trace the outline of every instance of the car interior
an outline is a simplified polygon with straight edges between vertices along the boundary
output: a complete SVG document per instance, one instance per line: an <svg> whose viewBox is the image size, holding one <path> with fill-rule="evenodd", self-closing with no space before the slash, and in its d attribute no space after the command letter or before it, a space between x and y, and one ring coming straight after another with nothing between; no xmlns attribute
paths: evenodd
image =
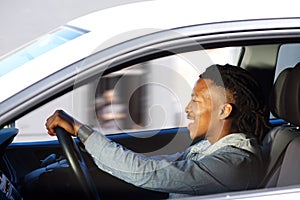
<svg viewBox="0 0 300 200"><path fill-rule="evenodd" d="M269 155L269 164L264 182L261 183L266 187L279 187L299 184L299 160L296 155L299 149L299 112L297 112L299 109L299 70L300 64L298 63L295 67L287 68L280 73L274 85L271 95L270 107L271 111L276 117L284 120L288 124L281 126L279 126L271 130L265 138L264 145L267 155ZM294 94L291 99L290 94Z"/></svg>
<svg viewBox="0 0 300 200"><path fill-rule="evenodd" d="M295 51L300 49L300 45L296 43L283 42L273 43L269 42L265 44L250 44L242 45L234 44L235 50L234 64L248 70L255 76L262 86L270 112L270 122L272 129L266 135L262 147L267 167L265 176L258 188L270 188L296 185L300 183L300 161L297 155L300 147L299 127L300 123L300 93L300 64L296 64L300 61L300 57ZM21 123L26 117L30 118L31 111L17 119L15 128L2 129L0 138L2 158L0 162L0 169L10 185L11 192L17 199L20 195L25 199L61 199L65 198L80 199L86 199L86 194L70 167L60 143L56 140L43 141L15 142L17 133L22 132ZM121 132L108 130L105 134L112 140L136 152L151 156L159 154L168 154L182 151L187 147L198 141L190 141L188 130L182 121L176 124L167 122L163 129L156 125L147 129L136 128L131 130L127 127ZM74 142L70 144L77 148L76 154L82 156L82 161L85 165L91 179L101 199L163 199L168 198L168 194L139 188L116 178L109 174L99 170L78 139L74 138ZM100 85L110 87L120 80L120 70L134 69L123 80L138 81L137 77L142 77L139 67L149 67L149 62L158 60L159 55L152 57L148 55L146 59L114 66L114 70L106 72ZM143 108L144 104L138 99L153 88L142 89L134 95L129 95L130 101L133 105L131 113L133 117L132 121L137 122L142 113L134 112L134 106ZM90 90L102 92L106 89L99 86L99 79L94 77L91 81L86 81ZM217 48L213 46L208 48L207 55L214 49L224 49L230 45L226 44ZM60 94L48 99L50 102L64 95ZM143 119L136 124L142 125L148 119ZM44 117L38 120L43 121L48 114L55 110L50 110ZM49 107L40 105L42 109L38 111L49 109ZM165 64L160 63L155 65L154 69ZM125 88L126 82L121 82L121 86ZM95 102L92 102L94 110L96 107ZM127 85L126 91L132 90ZM37 120L30 123L41 123ZM170 71L163 71L164 75ZM56 101L55 106L60 105ZM193 49L192 53L198 52ZM212 62L219 62L217 59ZM131 87L136 88L136 84ZM185 91L188 95L190 91ZM46 130L42 133L46 135Z"/></svg>

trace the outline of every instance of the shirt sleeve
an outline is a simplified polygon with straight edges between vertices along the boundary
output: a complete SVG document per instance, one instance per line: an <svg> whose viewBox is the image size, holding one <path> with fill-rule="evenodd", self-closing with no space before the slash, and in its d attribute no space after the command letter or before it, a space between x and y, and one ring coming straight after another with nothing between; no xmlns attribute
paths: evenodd
<svg viewBox="0 0 300 200"><path fill-rule="evenodd" d="M147 157L141 154L136 153L110 140L101 134L96 132L94 132L88 139L86 145L86 149L92 156L97 166L104 171L127 182L140 187L157 191L172 193L181 193L195 195L219 192L229 191L231 190L225 181L233 182L236 179L232 173L235 169L240 171L249 170L250 169L245 169L239 163L243 163L244 161L240 159L234 160L231 157L227 158L219 155L215 156L210 156L199 161L189 160L178 160L170 162L165 159L161 160L153 159ZM244 182L240 181L237 184L243 183L237 187L244 187ZM251 176L253 176L253 171L251 170ZM238 179L242 178L238 174ZM230 158L230 162L226 160ZM238 165L238 169L234 166ZM245 176L241 179L244 180Z"/></svg>

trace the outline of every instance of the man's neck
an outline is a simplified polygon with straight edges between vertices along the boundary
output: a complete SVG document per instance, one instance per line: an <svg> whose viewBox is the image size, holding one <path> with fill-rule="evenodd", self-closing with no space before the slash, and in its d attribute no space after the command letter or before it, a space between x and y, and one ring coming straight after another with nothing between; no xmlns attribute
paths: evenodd
<svg viewBox="0 0 300 200"><path fill-rule="evenodd" d="M222 138L230 134L235 133L238 131L232 127L232 125L231 120L225 120L221 127L223 128L220 130L214 130L210 132L214 134L208 134L206 139L212 144L216 143L218 141Z"/></svg>

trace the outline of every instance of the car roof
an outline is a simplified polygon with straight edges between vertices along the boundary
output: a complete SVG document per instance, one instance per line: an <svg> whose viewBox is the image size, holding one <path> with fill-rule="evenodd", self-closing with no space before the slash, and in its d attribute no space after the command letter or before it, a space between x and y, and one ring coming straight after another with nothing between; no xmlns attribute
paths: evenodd
<svg viewBox="0 0 300 200"><path fill-rule="evenodd" d="M227 0L228 1L216 0L204 1L194 0L157 0L153 1L149 1L141 2L118 6L91 13L83 17L78 18L70 22L70 24L75 24L87 29L100 29L106 32L112 32L112 30L119 30L116 32L122 32L121 29L129 29L133 30L137 28L142 28L146 27L159 28L163 27L174 28L178 25L180 27L186 25L199 24L229 21L256 19L276 18L299 17L299 13L297 9L297 3L291 0L283 1L275 1L271 3L268 1L255 0L249 1ZM120 25L118 26L110 26L113 25Z"/></svg>
<svg viewBox="0 0 300 200"><path fill-rule="evenodd" d="M277 1L273 2L257 0L249 1L229 0L225 1L219 0L202 1L196 0L156 0L129 4L115 7L92 13L69 22L69 25L83 28L91 31L91 36L94 32L98 39L95 38L98 44L102 44L100 49L107 47L125 40L158 31L162 29L175 29L178 27L191 26L197 24L204 24L245 20L266 19L287 18L300 17L295 1ZM121 33L129 33L126 35L119 36Z"/></svg>

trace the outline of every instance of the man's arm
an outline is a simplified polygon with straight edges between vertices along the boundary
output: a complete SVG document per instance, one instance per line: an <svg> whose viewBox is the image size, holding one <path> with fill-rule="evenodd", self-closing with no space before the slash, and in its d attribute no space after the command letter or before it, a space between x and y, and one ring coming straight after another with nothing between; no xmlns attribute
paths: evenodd
<svg viewBox="0 0 300 200"><path fill-rule="evenodd" d="M260 170L256 160L249 157L249 153L236 148L228 147L229 153L227 151L208 156L203 159L195 161L191 160L176 160L172 161L151 159L141 154L136 153L110 140L98 132L94 132L86 143L86 150L90 153L98 167L114 176L134 185L147 189L164 192L173 193L181 193L193 195L208 194L220 192L226 192L236 190L241 190L254 187L256 184L255 179L257 179L256 172Z"/></svg>

